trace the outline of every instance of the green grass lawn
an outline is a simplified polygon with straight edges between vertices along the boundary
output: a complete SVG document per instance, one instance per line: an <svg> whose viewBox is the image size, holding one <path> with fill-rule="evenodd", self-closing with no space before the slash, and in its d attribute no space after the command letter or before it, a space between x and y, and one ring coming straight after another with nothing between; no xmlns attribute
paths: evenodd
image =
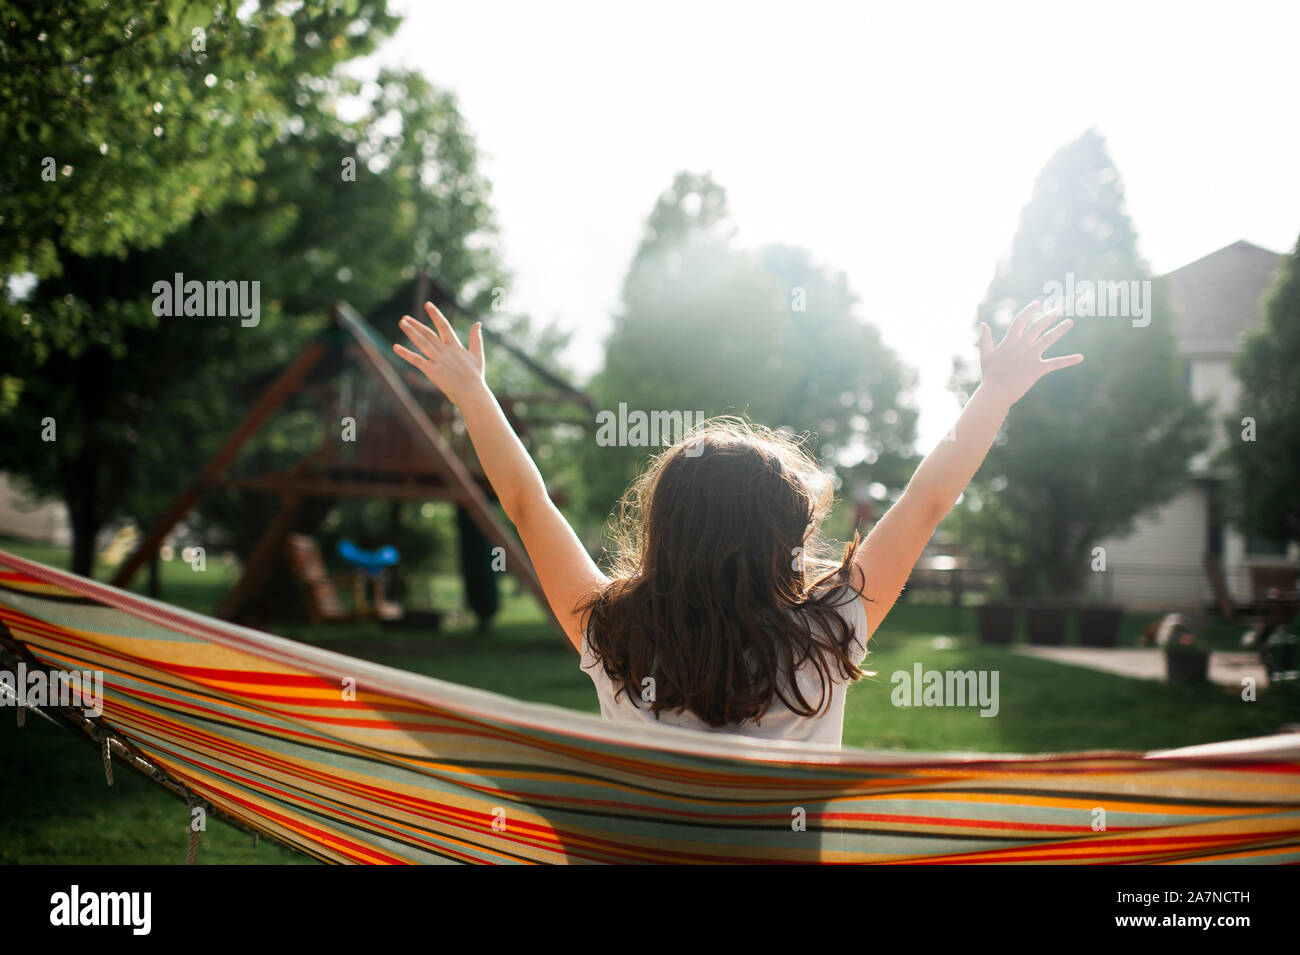
<svg viewBox="0 0 1300 955"><path fill-rule="evenodd" d="M874 638L866 667L878 674L849 689L843 743L851 747L939 751L1026 752L1104 749L1145 750L1266 734L1300 719L1300 697L1292 686L1264 691L1257 702L1243 702L1237 692L1216 686L1176 687L1053 664L975 642L972 610L903 603ZM183 863L188 835L187 807L165 791L121 769L114 788L106 787L99 754L81 739L32 715L20 730L11 714L0 719L0 751L6 756L0 780L0 860L9 863ZM278 634L407 670L528 700L598 713L595 693L569 644L546 624L534 601L508 582L502 611L491 634L477 635L467 614L458 612L437 632L363 624L276 626ZM920 662L925 669L998 671L1000 713L994 718L981 717L977 708L893 707L891 674ZM177 560L163 565L164 598L197 611L212 611L236 572L213 560L202 576ZM255 849L249 836L212 820L202 839L201 863L286 864L313 861L264 841ZM0 540L0 548L57 566L67 566L63 552ZM433 591L441 609L459 609L459 586L451 577L435 580ZM1150 616L1125 619L1123 642L1132 644ZM1222 628L1221 641L1228 641L1231 628Z"/></svg>

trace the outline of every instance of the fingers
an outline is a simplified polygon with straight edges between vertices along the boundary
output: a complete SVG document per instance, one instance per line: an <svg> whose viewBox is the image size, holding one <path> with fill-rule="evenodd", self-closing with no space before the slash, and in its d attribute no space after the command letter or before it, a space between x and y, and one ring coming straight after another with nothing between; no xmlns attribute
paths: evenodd
<svg viewBox="0 0 1300 955"><path fill-rule="evenodd" d="M460 342L449 322L431 302L426 301L425 310L434 324L442 341L446 344L460 346Z"/></svg>
<svg viewBox="0 0 1300 955"><path fill-rule="evenodd" d="M1027 325L1042 311L1041 302L1034 300L1017 314L1010 327L1007 334L1007 338L1020 338L1023 334Z"/></svg>
<svg viewBox="0 0 1300 955"><path fill-rule="evenodd" d="M1073 325L1073 320L1067 319L1045 334L1033 345L1040 355L1068 332Z"/></svg>
<svg viewBox="0 0 1300 955"><path fill-rule="evenodd" d="M428 359L421 355L414 352L400 344L394 344L393 349L397 355L427 374Z"/></svg>
<svg viewBox="0 0 1300 955"><path fill-rule="evenodd" d="M982 367L992 355L994 348L991 328L986 323L981 323L980 328L978 345Z"/></svg>
<svg viewBox="0 0 1300 955"><path fill-rule="evenodd" d="M427 356L431 358L436 354L436 350L442 343L438 336L429 328L408 315L404 315L400 322L399 326L412 342Z"/></svg>
<svg viewBox="0 0 1300 955"><path fill-rule="evenodd" d="M1041 316L1032 323L1025 332L1025 340L1031 344L1035 344L1043 333L1062 313L1062 308L1058 305L1049 310L1043 312Z"/></svg>
<svg viewBox="0 0 1300 955"><path fill-rule="evenodd" d="M483 361L483 353L482 322L476 322L471 329L469 339L469 352L482 367Z"/></svg>
<svg viewBox="0 0 1300 955"><path fill-rule="evenodd" d="M1044 375L1048 372L1075 365L1084 361L1084 355L1076 354L1045 360L1040 364L1044 369Z"/></svg>

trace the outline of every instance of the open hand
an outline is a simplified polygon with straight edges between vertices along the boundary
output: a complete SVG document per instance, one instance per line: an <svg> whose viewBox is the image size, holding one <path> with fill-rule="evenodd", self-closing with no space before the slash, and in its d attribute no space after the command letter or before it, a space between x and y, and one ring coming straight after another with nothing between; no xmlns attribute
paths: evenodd
<svg viewBox="0 0 1300 955"><path fill-rule="evenodd" d="M400 344L393 344L394 352L417 368L457 406L475 390L484 387L484 361L481 322L476 322L470 330L468 350L464 348L448 321L431 302L425 302L425 309L437 332L408 315L402 317L400 326L419 351L418 353Z"/></svg>
<svg viewBox="0 0 1300 955"><path fill-rule="evenodd" d="M1040 302L1035 301L1024 308L1012 322L1001 344L994 348L991 327L981 322L979 344L982 381L981 388L991 389L999 394L1009 406L1017 401L1041 378L1052 371L1081 363L1085 357L1080 354L1044 359L1043 352L1061 338L1074 324L1069 318L1048 330L1061 313L1059 308L1044 313Z"/></svg>

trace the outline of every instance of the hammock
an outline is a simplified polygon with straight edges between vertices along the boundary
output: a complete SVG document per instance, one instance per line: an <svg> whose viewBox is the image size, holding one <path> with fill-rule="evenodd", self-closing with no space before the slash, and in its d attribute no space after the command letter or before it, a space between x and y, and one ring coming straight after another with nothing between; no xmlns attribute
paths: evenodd
<svg viewBox="0 0 1300 955"><path fill-rule="evenodd" d="M1106 752L1035 756L864 752L702 733L670 727L620 725L552 706L530 704L343 656L211 619L0 552L0 640L30 668L103 671L103 712L82 726L116 756L218 816L330 863L846 863L961 863L1300 862L1300 733L1151 753Z"/></svg>

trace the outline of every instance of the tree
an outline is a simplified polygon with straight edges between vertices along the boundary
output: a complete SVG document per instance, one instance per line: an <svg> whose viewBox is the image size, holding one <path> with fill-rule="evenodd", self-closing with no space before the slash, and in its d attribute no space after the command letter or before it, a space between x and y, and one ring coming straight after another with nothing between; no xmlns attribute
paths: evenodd
<svg viewBox="0 0 1300 955"><path fill-rule="evenodd" d="M338 64L372 51L398 24L384 0L304 0L289 14L280 3L148 2L101 3L96 0L65 0L27 5L7 5L0 21L0 139L5 145L0 188L0 276L32 272L39 278L57 274L64 250L81 256L118 255L131 249L153 248L199 213L215 211L231 198L249 195L262 151L283 129L297 96Z"/></svg>
<svg viewBox="0 0 1300 955"><path fill-rule="evenodd" d="M623 304L606 345L606 363L589 388L602 412L670 412L706 416L739 412L770 426L814 432L814 446L830 468L879 463L880 481L899 484L906 479L899 464L910 456L916 413L904 400L913 378L881 340L877 331L855 314L856 299L843 275L819 267L805 250L775 244L757 251L737 247L724 189L708 176L682 173L657 201L623 287ZM655 448L630 446L589 446L584 472L591 483L592 516L602 518ZM672 443L676 434L660 437L660 444Z"/></svg>
<svg viewBox="0 0 1300 955"><path fill-rule="evenodd" d="M902 491L917 463L914 447L918 411L909 398L917 377L884 342L878 328L857 316L858 299L843 273L819 266L806 250L784 245L768 245L759 252L764 271L778 281L791 314L782 341L782 371L791 381L779 419L797 430L809 430L816 436L816 452L841 475L857 483L881 484L887 491Z"/></svg>
<svg viewBox="0 0 1300 955"><path fill-rule="evenodd" d="M14 347L13 364L41 363L53 350L74 354L87 340L121 351L119 330L149 322L143 311L124 310L108 316L71 301L36 316L14 290L60 274L68 258L122 257L132 250L152 249L200 214L214 212L231 199L250 199L264 149L283 133L296 103L339 63L368 52L397 25L384 0L309 0L287 15L274 3L103 3L75 0L22 7L8 5L0 24L0 204L0 308L0 334ZM0 419L13 410L23 383L20 375L0 367Z"/></svg>
<svg viewBox="0 0 1300 955"><path fill-rule="evenodd" d="M1136 236L1124 208L1122 184L1099 134L1091 130L1050 158L1024 211L1009 259L1000 266L976 317L990 325L999 341L1016 309L1033 300L1061 299L1076 323L1061 347L1086 355L1083 364L1047 378L1012 408L1003 431L966 495L957 520L966 542L999 565L1011 594L1063 596L1079 591L1091 565L1092 550L1102 538L1127 532L1138 515L1169 499L1187 479L1188 460L1205 446L1208 433L1206 409L1193 401L1184 385L1173 329L1174 316L1161 283L1152 280L1137 251ZM978 383L977 371L968 363L957 364L953 384L963 401ZM1121 290L1129 295L1127 308L1114 308Z"/></svg>
<svg viewBox="0 0 1300 955"><path fill-rule="evenodd" d="M1231 516L1248 532L1269 540L1292 541L1300 538L1300 430L1295 423L1300 420L1300 244L1298 240L1264 306L1261 324L1241 348L1234 367L1242 386L1236 412L1225 421L1228 439L1225 453L1230 466L1229 499Z"/></svg>
<svg viewBox="0 0 1300 955"><path fill-rule="evenodd" d="M158 248L151 235L133 234L117 244L87 239L70 225L51 230L47 248L56 257L26 294L9 296L0 315L1 375L9 384L11 440L0 448L0 463L37 495L57 491L69 508L74 531L73 569L88 574L97 530L123 509L146 525L224 437L257 390L248 384L284 364L323 323L328 303L345 296L364 310L419 268L435 266L443 284L480 307L504 279L496 265L487 182L476 172L476 152L450 95L434 90L418 74L382 73L360 118L344 123L333 105L360 85L331 73L312 77L307 69L327 63L311 52L265 61L263 71L279 62L283 82L263 77L260 85L290 98L276 104L274 134L256 156L257 173L239 178L248 188L226 192L227 201L192 217ZM177 272L196 278L246 279L264 286L263 319L252 329L232 320L159 317L153 310L152 284ZM350 39L366 15L380 34L392 20L376 5L348 5L358 16L344 19L317 3L299 7L288 33L255 10L247 22L266 21L262 47L298 37L313 50L321 44L335 51L327 62L369 48ZM131 215L155 184L149 177L133 183L132 199L118 215ZM251 454L300 445L271 429ZM207 32L208 50L227 42L218 28L230 26L219 12ZM155 203L167 205L167 178L160 173ZM46 419L54 420L56 441L44 441ZM125 79L129 103L142 92ZM248 509L226 508L225 514L253 514ZM104 99L101 109L127 108ZM211 502L211 514L222 514L221 502Z"/></svg>

